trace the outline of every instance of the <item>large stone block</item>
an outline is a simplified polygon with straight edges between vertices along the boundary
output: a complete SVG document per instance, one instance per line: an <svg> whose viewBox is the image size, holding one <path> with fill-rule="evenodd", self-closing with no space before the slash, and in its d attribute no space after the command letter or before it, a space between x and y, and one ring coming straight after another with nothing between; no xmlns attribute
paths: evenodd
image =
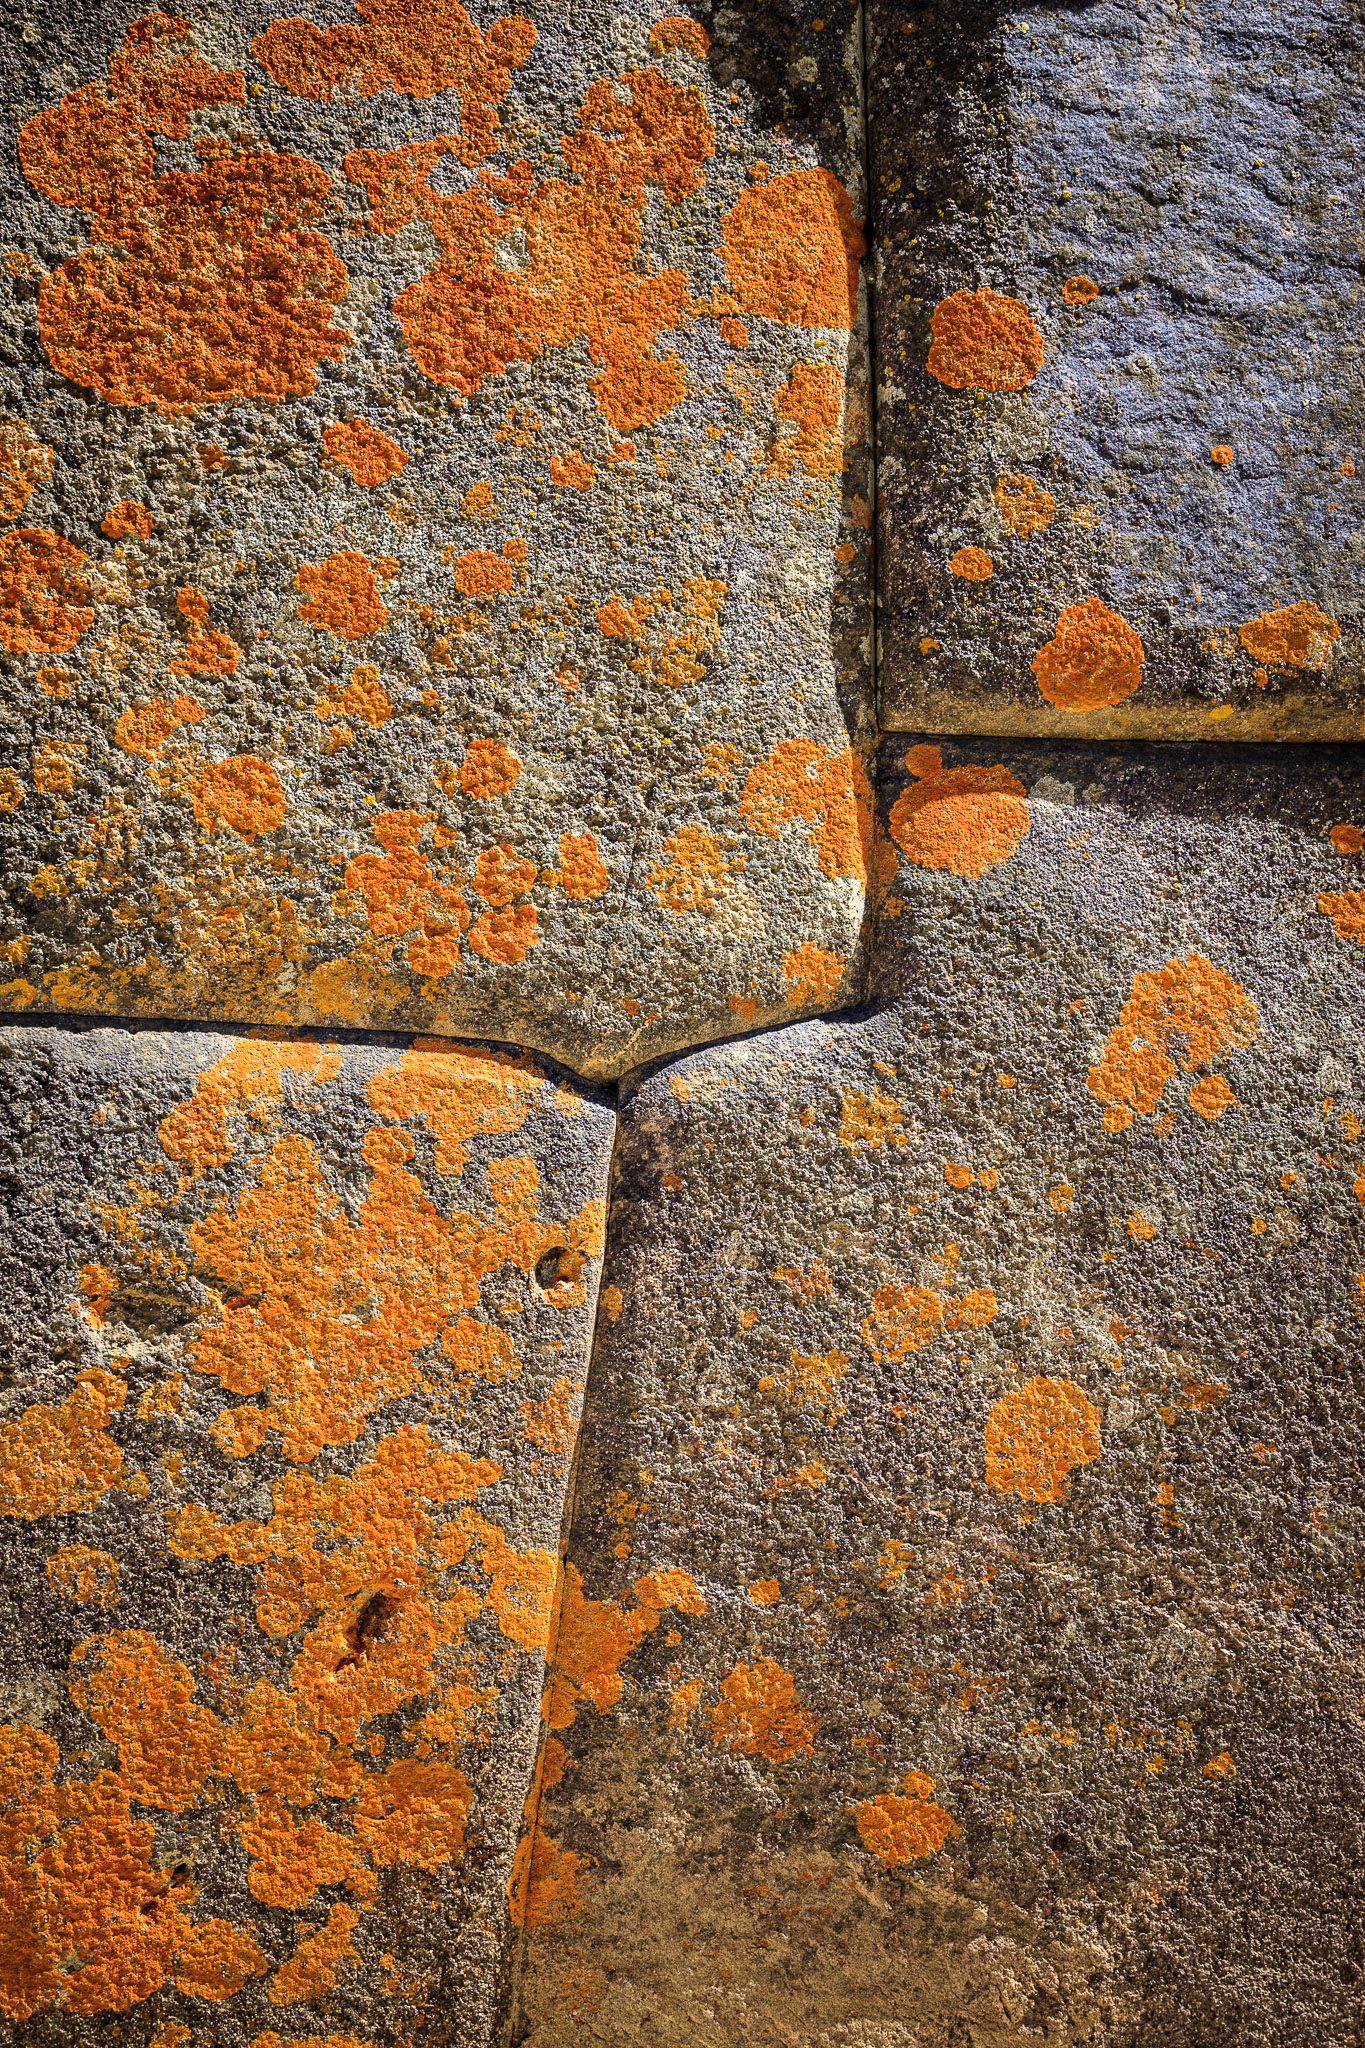
<svg viewBox="0 0 1365 2048"><path fill-rule="evenodd" d="M1351 114L1365 71L1365 26L1352 0L1161 0L1044 7L942 0L909 11L877 1L868 81L877 213L881 632L884 723L914 730L1199 738L1350 738L1365 734L1359 582L1365 543L1365 452L1361 448L1359 167Z"/></svg>
<svg viewBox="0 0 1365 2048"><path fill-rule="evenodd" d="M875 1007L687 1057L627 1091L594 1380L551 1688L522 2010L527 2048L571 2043L990 2045L1025 2042L1296 2048L1354 2038L1365 1974L1354 1922L1365 1762L1359 1703L1362 1637L1365 1015L1365 775L1355 758L1296 749L1057 748L970 742L944 759L926 742L885 763L889 821Z"/></svg>
<svg viewBox="0 0 1365 2048"><path fill-rule="evenodd" d="M700 1040L849 1000L860 985L869 724L867 382L861 311L860 35L846 9L776 21L735 8L715 27L633 3L469 15L455 1L331 0L304 18L251 1L129 20L126 7L36 11L7 47L0 297L0 625L8 1008L482 1033L538 1047L598 1075Z"/></svg>
<svg viewBox="0 0 1365 2048"><path fill-rule="evenodd" d="M208 2041L279 2048L281 2041L493 2043L505 2022L507 1894L533 1766L565 1489L586 1368L614 1117L598 1099L532 1065L443 1042L387 1047L118 1028L17 1028L0 1033L8 1225L1 1283L8 1354L0 1426L0 2002L8 2042L175 2048Z"/></svg>

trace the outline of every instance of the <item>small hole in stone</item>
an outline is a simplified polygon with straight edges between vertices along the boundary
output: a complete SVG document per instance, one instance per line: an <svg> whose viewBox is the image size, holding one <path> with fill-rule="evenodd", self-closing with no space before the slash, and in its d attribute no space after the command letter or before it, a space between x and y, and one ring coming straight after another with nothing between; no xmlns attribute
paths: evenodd
<svg viewBox="0 0 1365 2048"><path fill-rule="evenodd" d="M546 1250L536 1262L535 1271L536 1282L541 1291L552 1298L558 1293L567 1293L582 1279L583 1261L581 1254L565 1246L556 1246Z"/></svg>

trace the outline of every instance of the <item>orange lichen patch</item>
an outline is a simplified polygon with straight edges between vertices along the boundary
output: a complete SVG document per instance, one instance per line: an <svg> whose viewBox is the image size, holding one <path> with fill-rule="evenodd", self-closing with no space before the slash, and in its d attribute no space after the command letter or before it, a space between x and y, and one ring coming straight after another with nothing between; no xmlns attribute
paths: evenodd
<svg viewBox="0 0 1365 2048"><path fill-rule="evenodd" d="M949 568L952 574L965 580L981 582L990 579L994 571L994 565L990 556L983 550L973 545L957 550L950 559Z"/></svg>
<svg viewBox="0 0 1365 2048"><path fill-rule="evenodd" d="M949 1838L961 1835L961 1828L930 1796L935 1788L935 1779L925 1774L911 1771L902 1781L902 1793L881 1793L851 1809L864 1846L877 1856L885 1869L936 1854Z"/></svg>
<svg viewBox="0 0 1365 2048"><path fill-rule="evenodd" d="M943 1169L944 1178L950 1186L962 1191L973 1183L975 1176L973 1170L964 1164L953 1162L946 1162Z"/></svg>
<svg viewBox="0 0 1365 2048"><path fill-rule="evenodd" d="M562 1464L566 1462L573 1445L576 1423L571 1411L578 1389L575 1382L566 1376L560 1376L555 1382L551 1393L543 1402L524 1402L517 1405L522 1424L521 1433L526 1440L538 1446Z"/></svg>
<svg viewBox="0 0 1365 2048"><path fill-rule="evenodd" d="M850 874L866 885L871 834L871 790L860 756L850 747L833 753L810 738L779 741L765 760L750 771L739 805L741 819L761 835L776 839L785 825L795 819L815 827L808 833L823 872L832 877Z"/></svg>
<svg viewBox="0 0 1365 2048"><path fill-rule="evenodd" d="M181 656L167 665L172 674L191 674L230 675L234 673L241 658L241 649L227 635L207 629L208 601L203 592L194 586L187 586L177 592L177 607L188 623L187 645Z"/></svg>
<svg viewBox="0 0 1365 2048"><path fill-rule="evenodd" d="M0 517L7 519L17 518L35 488L50 481L54 450L37 439L23 422L0 421Z"/></svg>
<svg viewBox="0 0 1365 2048"><path fill-rule="evenodd" d="M1151 1114L1177 1068L1173 1042L1184 1041L1178 1064L1189 1074L1212 1064L1234 1048L1243 1049L1255 1042L1258 1026L1257 1006L1240 985L1202 956L1194 954L1170 960L1161 969L1135 974L1132 992L1108 1038L1102 1059L1089 1070L1087 1087L1105 1105L1104 1128L1119 1131L1131 1124L1135 1114ZM1195 1102L1201 1115L1210 1112Z"/></svg>
<svg viewBox="0 0 1365 2048"><path fill-rule="evenodd" d="M338 701L343 712L376 729L389 721L393 714L392 700L379 681L378 669L372 664L361 664L352 669L349 682L341 692Z"/></svg>
<svg viewBox="0 0 1365 2048"><path fill-rule="evenodd" d="M1208 1761L1203 1767L1202 1776L1227 1780L1236 1777L1236 1766L1231 1752L1225 1750Z"/></svg>
<svg viewBox="0 0 1365 2048"><path fill-rule="evenodd" d="M1002 474L992 491L992 498L1006 527L1019 537L1026 538L1048 526L1055 516L1056 508L1053 496L1024 473Z"/></svg>
<svg viewBox="0 0 1365 2048"><path fill-rule="evenodd" d="M646 884L653 890L661 908L678 917L691 912L710 914L730 886L731 869L740 864L727 857L719 840L698 826L680 827L665 843L666 860L654 865L645 876Z"/></svg>
<svg viewBox="0 0 1365 2048"><path fill-rule="evenodd" d="M1043 1376L1031 1379L996 1402L985 1425L986 1482L994 1488L1037 1501L1059 1502L1065 1498L1068 1476L1075 1467L1100 1457L1099 1413L1075 1383Z"/></svg>
<svg viewBox="0 0 1365 2048"><path fill-rule="evenodd" d="M181 1812L192 1804L221 1763L222 1726L213 1714L193 1701L194 1682L185 1665L167 1654L147 1631L135 1629L89 1639L72 1653L68 1688L75 1703L90 1715L103 1736L119 1751L121 1788L136 1802Z"/></svg>
<svg viewBox="0 0 1365 2048"><path fill-rule="evenodd" d="M720 1703L706 1715L715 1744L737 1754L757 1756L778 1764L798 1754L812 1752L820 1717L797 1706L794 1678L771 1657L762 1656L751 1667L740 1661L720 1683Z"/></svg>
<svg viewBox="0 0 1365 2048"><path fill-rule="evenodd" d="M846 1375L850 1361L846 1354L834 1348L828 1354L807 1356L792 1350L788 1371L779 1378L765 1377L758 1383L763 1391L775 1391L794 1406L814 1408L825 1422L832 1423L846 1412L846 1405L836 1401L834 1391L837 1382Z"/></svg>
<svg viewBox="0 0 1365 2048"><path fill-rule="evenodd" d="M137 501L121 500L109 509L101 521L101 530L108 538L117 540L130 535L140 539L149 538L153 530L153 519L149 507Z"/></svg>
<svg viewBox="0 0 1365 2048"><path fill-rule="evenodd" d="M772 1577L754 1583L748 1588L750 1600L757 1606L765 1607L776 1603L780 1597L780 1582Z"/></svg>
<svg viewBox="0 0 1365 2048"><path fill-rule="evenodd" d="M0 538L0 644L7 652L67 652L94 620L94 609L88 602L92 593L80 567L89 560L84 552L49 529L19 528Z"/></svg>
<svg viewBox="0 0 1365 2048"><path fill-rule="evenodd" d="M773 397L776 416L795 425L796 434L785 436L774 445L768 474L786 476L795 461L809 477L834 477L844 469L841 429L844 397L843 377L832 364L797 363Z"/></svg>
<svg viewBox="0 0 1365 2048"><path fill-rule="evenodd" d="M901 1103L874 1084L871 1097L859 1091L849 1091L843 1094L841 1101L840 1141L848 1150L864 1144L871 1151L885 1143L897 1149L908 1141L901 1127L905 1115Z"/></svg>
<svg viewBox="0 0 1365 2048"><path fill-rule="evenodd" d="M369 558L351 549L333 553L321 563L301 563L294 580L295 587L306 593L309 601L297 607L298 616L317 629L328 631L349 642L382 628L390 615L381 598Z"/></svg>
<svg viewBox="0 0 1365 2048"><path fill-rule="evenodd" d="M1236 1105L1236 1098L1225 1078L1220 1074L1211 1074L1202 1077L1191 1086L1188 1099L1191 1105L1201 1117L1211 1121L1215 1120L1228 1108Z"/></svg>
<svg viewBox="0 0 1365 2048"><path fill-rule="evenodd" d="M300 1940L293 1956L277 1972L267 1990L267 1996L274 2005L289 2005L307 2002L323 1996L336 1988L338 1972L344 1962L359 1960L349 1940L360 1916L352 1908L334 1903L323 1927Z"/></svg>
<svg viewBox="0 0 1365 2048"><path fill-rule="evenodd" d="M469 550L462 554L454 563L454 577L457 587L464 595L472 597L494 598L511 590L514 580L514 571L511 565L499 555L487 550Z"/></svg>
<svg viewBox="0 0 1365 2048"><path fill-rule="evenodd" d="M862 1325L862 1339L874 1359L898 1362L911 1352L924 1349L943 1326L945 1317L945 1298L936 1291L915 1285L901 1287L882 1287L873 1296L871 1313Z"/></svg>
<svg viewBox="0 0 1365 2048"><path fill-rule="evenodd" d="M1346 891L1342 892L1319 892L1316 898L1316 908L1322 914L1331 918L1337 935L1344 938L1354 938L1365 946L1365 891Z"/></svg>
<svg viewBox="0 0 1365 2048"><path fill-rule="evenodd" d="M1069 305L1085 305L1094 301L1099 295L1099 287L1091 278L1084 274L1077 274L1068 279L1063 286L1063 299Z"/></svg>
<svg viewBox="0 0 1365 2048"><path fill-rule="evenodd" d="M1268 612L1238 627L1238 639L1252 658L1270 669L1281 668L1318 670L1325 666L1334 643L1340 638L1340 624L1324 613L1314 602L1305 600L1283 609Z"/></svg>
<svg viewBox="0 0 1365 2048"><path fill-rule="evenodd" d="M996 391L1022 391L1043 365L1044 343L1027 307L1019 300L982 288L974 291L960 290L939 303L931 317L932 344L926 365L930 374L951 388Z"/></svg>
<svg viewBox="0 0 1365 2048"><path fill-rule="evenodd" d="M707 1610L692 1577L679 1568L648 1574L634 1583L634 1605L584 1599L581 1576L572 1564L565 1565L564 1580L549 1686L543 1708L550 1729L568 1728L584 1700L603 1714L620 1699L624 1683L619 1667L646 1635L654 1632L668 1609L699 1616Z"/></svg>
<svg viewBox="0 0 1365 2048"><path fill-rule="evenodd" d="M307 227L325 202L331 180L319 166L299 157L199 138L200 170L155 175L155 135L188 136L188 115L199 107L245 102L243 74L215 70L193 52L188 21L157 12L134 24L110 65L110 88L86 84L25 124L19 135L20 162L31 183L59 205L79 207L92 223L93 245L41 279L38 328L55 368L115 404L151 405L166 414L237 397L276 401L315 389L317 362L342 356L351 336L330 322L348 277L325 237Z"/></svg>
<svg viewBox="0 0 1365 2048"><path fill-rule="evenodd" d="M348 470L357 484L363 488L371 488L400 473L409 460L406 451L382 430L362 419L349 422L331 424L321 433L322 445L327 456Z"/></svg>
<svg viewBox="0 0 1365 2048"><path fill-rule="evenodd" d="M1151 1241L1157 1235L1156 1226L1140 1212L1136 1212L1128 1218L1126 1227L1129 1235L1136 1240Z"/></svg>
<svg viewBox="0 0 1365 2048"><path fill-rule="evenodd" d="M710 39L703 25L689 17L675 15L662 18L651 26L649 40L651 49L658 55L679 49L699 59L705 58L710 46Z"/></svg>
<svg viewBox="0 0 1365 2048"><path fill-rule="evenodd" d="M324 29L298 16L275 21L252 41L253 56L288 91L316 102L372 97L387 89L420 99L456 91L466 132L465 161L476 162L495 146L496 111L510 87L510 72L524 64L537 38L533 23L518 15L500 16L482 36L458 0L445 7L422 0L356 0L362 24L344 23Z"/></svg>
<svg viewBox="0 0 1365 2048"><path fill-rule="evenodd" d="M1215 444L1210 450L1210 460L1217 466L1229 466L1234 460L1235 452L1233 448L1226 444Z"/></svg>
<svg viewBox="0 0 1365 2048"><path fill-rule="evenodd" d="M574 1918L582 1908L582 1882L596 1859L580 1856L537 1827L520 1843L507 1885L513 1921L531 1931Z"/></svg>
<svg viewBox="0 0 1365 2048"><path fill-rule="evenodd" d="M1342 823L1332 827L1328 835L1331 844L1336 852L1344 857L1356 855L1365 849L1365 835L1358 826Z"/></svg>
<svg viewBox="0 0 1365 2048"><path fill-rule="evenodd" d="M96 1604L105 1610L117 1605L119 1570L117 1561L107 1552L84 1545L70 1545L53 1552L46 1561L46 1578L54 1592L83 1604Z"/></svg>
<svg viewBox="0 0 1365 2048"><path fill-rule="evenodd" d="M131 707L120 716L114 731L115 743L124 751L151 761L170 736L181 724L198 722L205 714L197 699L187 695L178 695L172 703L158 697L145 705Z"/></svg>
<svg viewBox="0 0 1365 2048"><path fill-rule="evenodd" d="M811 941L803 941L800 947L783 955L781 968L788 985L786 1000L794 1006L827 1001L838 990L846 965L845 959L815 946Z"/></svg>
<svg viewBox="0 0 1365 2048"><path fill-rule="evenodd" d="M529 165L518 161L505 178L488 176L466 192L433 191L429 179L443 153L467 154L466 145L448 134L386 152L358 150L346 157L347 174L368 188L373 232L391 234L417 218L429 224L443 252L437 265L398 295L393 307L415 359L425 373L467 395L515 360L528 360L582 338L602 371L593 386L600 411L621 435L661 417L684 395L687 381L679 358L651 353L660 331L676 325L690 304L689 280L677 269L644 274L636 270L648 184L658 185L673 205L701 185L703 162L714 153L714 132L700 94L685 92L654 67L593 83L560 150L574 182L552 177L534 186ZM520 260L504 268L498 257L511 244L521 251Z"/></svg>
<svg viewBox="0 0 1365 2048"><path fill-rule="evenodd" d="M249 841L278 827L283 821L289 805L279 776L271 765L253 754L228 758L203 770L193 786L193 803L196 820L210 833L225 826Z"/></svg>
<svg viewBox="0 0 1365 2048"><path fill-rule="evenodd" d="M50 1514L81 1512L122 1481L122 1454L107 1432L111 1416L123 1407L126 1397L125 1383L98 1368L82 1373L73 1391L60 1406L31 1406L0 1428L0 1516L31 1520Z"/></svg>
<svg viewBox="0 0 1365 2048"><path fill-rule="evenodd" d="M212 1441L225 1455L237 1458L253 1455L259 1449L269 1430L270 1418L266 1410L253 1404L223 1410L210 1426L208 1433Z"/></svg>
<svg viewBox="0 0 1365 2048"><path fill-rule="evenodd" d="M1135 692L1141 685L1145 652L1139 636L1120 615L1092 596L1078 604L1063 608L1058 617L1055 636L1036 655L1030 664L1044 698L1065 710L1080 711L1116 704Z"/></svg>
<svg viewBox="0 0 1365 2048"><path fill-rule="evenodd" d="M989 867L1009 858L1031 826L1023 786L1003 765L944 768L939 748L920 744L907 751L904 764L918 780L901 793L891 809L888 824L893 841L918 867L946 871L975 880Z"/></svg>
<svg viewBox="0 0 1365 2048"><path fill-rule="evenodd" d="M375 934L395 937L409 934L408 962L418 972L436 978L457 970L460 963L460 933L469 927L469 913L460 888L438 881L425 857L416 847L425 821L418 812L383 812L374 820L373 831L385 851L383 857L368 852L351 859L345 871L345 887L364 898L368 925Z"/></svg>
<svg viewBox="0 0 1365 2048"><path fill-rule="evenodd" d="M550 479L558 486L585 491L591 487L597 474L595 467L576 450L570 450L566 455L551 455L549 466Z"/></svg>
<svg viewBox="0 0 1365 2048"><path fill-rule="evenodd" d="M515 784L521 773L522 762L502 741L484 738L472 741L467 748L459 773L460 787L466 795L479 799L489 799L506 794Z"/></svg>
<svg viewBox="0 0 1365 2048"><path fill-rule="evenodd" d="M586 900L598 897L607 891L610 881L609 870L600 857L595 835L589 832L581 834L563 834L557 843L560 860L559 881L566 896L575 900Z"/></svg>
<svg viewBox="0 0 1365 2048"><path fill-rule="evenodd" d="M829 171L803 168L750 187L723 217L724 255L728 276L744 312L807 328L848 329L856 316L859 265L867 250L861 223L854 220L848 192Z"/></svg>
<svg viewBox="0 0 1365 2048"><path fill-rule="evenodd" d="M193 1095L171 1112L159 1124L159 1143L168 1156L195 1173L224 1164L237 1150L225 1121L229 1115L247 1113L261 1123L273 1104L283 1101L283 1075L286 1070L319 1083L332 1078L340 1067L340 1054L314 1043L287 1045L261 1040L241 1040L221 1059L198 1075Z"/></svg>
<svg viewBox="0 0 1365 2048"><path fill-rule="evenodd" d="M476 893L496 908L510 904L516 896L527 892L536 880L537 868L535 861L519 856L510 845L502 844L482 850L477 860L473 884Z"/></svg>

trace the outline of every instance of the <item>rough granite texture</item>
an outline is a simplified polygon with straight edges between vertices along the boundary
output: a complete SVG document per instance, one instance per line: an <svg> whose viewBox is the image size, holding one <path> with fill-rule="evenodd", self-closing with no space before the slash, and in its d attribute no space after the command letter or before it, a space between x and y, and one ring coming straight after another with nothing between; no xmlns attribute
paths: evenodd
<svg viewBox="0 0 1365 2048"><path fill-rule="evenodd" d="M858 260L862 253L860 37L854 16L725 17L710 45L700 22L637 5L468 18L456 0L378 0L316 9L322 29L249 0L180 17L105 5L70 13L10 6L0 173L0 601L7 1007L494 1034L606 1077L659 1052L851 999L861 988L870 695L868 384Z"/></svg>
<svg viewBox="0 0 1365 2048"><path fill-rule="evenodd" d="M881 685L884 724L911 730L1208 738L1353 738L1365 733L1359 584L1365 549L1360 310L1365 257L1356 201L1355 112L1365 80L1365 19L1352 0L1116 0L1044 7L949 0L904 9L875 0L870 37L869 112L875 195Z"/></svg>
<svg viewBox="0 0 1365 2048"><path fill-rule="evenodd" d="M526 2048L572 2043L997 2048L1024 2040L1130 2048L1345 2048L1359 2038L1362 1974L1357 1922L1365 1748L1360 1709L1365 1150L1365 896L1327 829L1365 819L1365 769L1326 753L1072 748L978 742L953 750L925 801L931 746L883 767L899 864L878 938L875 1008L688 1056L625 1092L599 1333L551 1692L522 1999Z"/></svg>
<svg viewBox="0 0 1365 2048"><path fill-rule="evenodd" d="M1364 2048L1365 810L1356 498L1360 262L1355 161L1365 28L1359 0L936 0L911 10L780 0L698 6L376 0L73 8L0 2L0 1649L0 2042L40 2048ZM875 535L882 728L872 690Z"/></svg>
<svg viewBox="0 0 1365 2048"><path fill-rule="evenodd" d="M533 1064L435 1041L404 1048L103 1027L79 1031L9 1026L0 1035L8 1234L2 1314L9 1337L0 1425L0 1856L0 2004L15 2048L276 2043L304 2037L494 2041L505 2021L509 1885L534 1759L566 1482L587 1365L615 1117L596 1095Z"/></svg>

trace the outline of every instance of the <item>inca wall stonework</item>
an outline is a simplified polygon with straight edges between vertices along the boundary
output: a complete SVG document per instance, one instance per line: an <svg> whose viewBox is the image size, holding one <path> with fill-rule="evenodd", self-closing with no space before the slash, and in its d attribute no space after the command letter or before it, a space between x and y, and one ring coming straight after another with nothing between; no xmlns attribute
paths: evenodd
<svg viewBox="0 0 1365 2048"><path fill-rule="evenodd" d="M1365 1485L1365 816L1359 107L1365 14L1352 0L647 7L376 0L71 10L0 0L0 949L0 1335L0 2038L47 2048L1359 2048L1365 2041Z"/></svg>

